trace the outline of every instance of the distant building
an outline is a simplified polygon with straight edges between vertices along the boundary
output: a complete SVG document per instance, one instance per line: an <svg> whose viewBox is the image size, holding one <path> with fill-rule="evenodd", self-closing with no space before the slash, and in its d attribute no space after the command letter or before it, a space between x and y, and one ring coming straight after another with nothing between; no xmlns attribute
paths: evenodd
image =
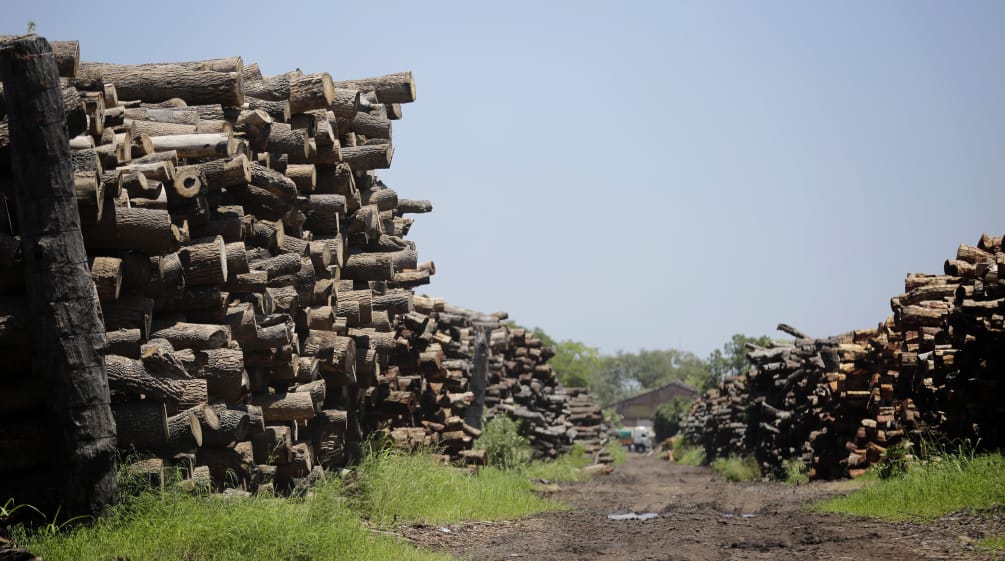
<svg viewBox="0 0 1005 561"><path fill-rule="evenodd" d="M681 381L673 381L663 386L615 403L613 407L623 417L626 424L634 424L651 425L654 414L660 405L670 401L677 397L684 397L688 399L694 399L700 393L697 389Z"/></svg>

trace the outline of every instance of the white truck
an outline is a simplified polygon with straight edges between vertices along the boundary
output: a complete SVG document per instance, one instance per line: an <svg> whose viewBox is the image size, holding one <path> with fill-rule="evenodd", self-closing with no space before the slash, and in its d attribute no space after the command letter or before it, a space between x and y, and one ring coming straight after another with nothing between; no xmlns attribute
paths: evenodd
<svg viewBox="0 0 1005 561"><path fill-rule="evenodd" d="M617 434L620 444L628 447L637 452L645 452L653 449L654 435L651 427L640 425L632 427L624 427L617 430Z"/></svg>

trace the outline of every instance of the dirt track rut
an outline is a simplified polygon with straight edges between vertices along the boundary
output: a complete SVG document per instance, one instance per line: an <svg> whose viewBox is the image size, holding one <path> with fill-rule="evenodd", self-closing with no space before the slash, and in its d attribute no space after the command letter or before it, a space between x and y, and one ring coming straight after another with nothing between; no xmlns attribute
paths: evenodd
<svg viewBox="0 0 1005 561"><path fill-rule="evenodd" d="M554 561L593 560L763 560L810 559L815 561L880 559L884 561L948 559L958 560L993 559L990 554L974 550L974 544L989 532L1005 532L1003 519L987 520L961 513L930 524L894 523L808 512L804 506L813 501L852 489L856 483L847 481L794 486L772 483L730 484L709 469L672 464L654 457L634 455L611 475L597 477L590 482L566 486L553 496L573 507L570 511L544 514L513 522L469 522L440 527L419 526L403 529L408 538L418 545L450 553L459 558L479 561L512 560ZM656 512L661 516L650 520L611 521L606 515L621 511Z"/></svg>

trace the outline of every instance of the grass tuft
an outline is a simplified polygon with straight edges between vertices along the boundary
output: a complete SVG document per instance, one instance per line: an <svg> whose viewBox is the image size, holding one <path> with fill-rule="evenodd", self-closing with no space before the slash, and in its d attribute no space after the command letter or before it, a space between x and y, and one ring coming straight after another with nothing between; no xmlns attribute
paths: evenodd
<svg viewBox="0 0 1005 561"><path fill-rule="evenodd" d="M737 482L748 481L754 481L762 479L762 474L755 458L751 456L745 457L740 457L732 455L726 458L717 458L711 464L712 469L720 473L729 481Z"/></svg>
<svg viewBox="0 0 1005 561"><path fill-rule="evenodd" d="M978 544L979 547L989 549L1001 551L1005 551L1005 535L1001 535L999 536L993 536L980 541Z"/></svg>
<svg viewBox="0 0 1005 561"><path fill-rule="evenodd" d="M330 480L317 487L312 496L299 500L268 498L229 498L171 492L163 493L149 491L113 507L108 518L65 532L14 532L16 542L47 560L102 561L118 558L151 561L235 561L249 559L276 561L319 559L342 560L384 560L389 559L444 560L448 557L416 549L402 541L375 534L365 528L346 505L339 482Z"/></svg>
<svg viewBox="0 0 1005 561"><path fill-rule="evenodd" d="M847 495L820 503L816 508L821 511L842 513L894 520L920 519L929 520L966 508L983 509L1005 505L1005 456L998 454L975 455L957 454L913 466L901 477L878 481L865 488Z"/></svg>
<svg viewBox="0 0 1005 561"><path fill-rule="evenodd" d="M673 439L672 450L676 462L683 465L696 466L703 465L706 460L705 450L699 445L688 442L681 437Z"/></svg>
<svg viewBox="0 0 1005 561"><path fill-rule="evenodd" d="M562 509L558 503L538 497L533 491L533 483L518 470L503 470L492 467L483 468L476 474L438 463L429 454L408 454L384 451L368 454L358 468L350 499L350 506L374 522L384 525L399 523L448 523L464 520L497 520L515 518L549 510Z"/></svg>
<svg viewBox="0 0 1005 561"><path fill-rule="evenodd" d="M809 468L805 463L797 459L791 460L783 460L783 467L785 471L785 482L789 484L796 485L807 483L809 482L809 478L808 474Z"/></svg>
<svg viewBox="0 0 1005 561"><path fill-rule="evenodd" d="M592 464L592 460L586 456L585 449L580 445L575 445L570 452L553 460L532 462L522 470L524 476L533 479L538 479L556 482L579 482L589 480L591 476L581 469Z"/></svg>
<svg viewBox="0 0 1005 561"><path fill-rule="evenodd" d="M612 439L605 444L605 448L611 458L613 465L622 465L628 460L628 451L616 440Z"/></svg>

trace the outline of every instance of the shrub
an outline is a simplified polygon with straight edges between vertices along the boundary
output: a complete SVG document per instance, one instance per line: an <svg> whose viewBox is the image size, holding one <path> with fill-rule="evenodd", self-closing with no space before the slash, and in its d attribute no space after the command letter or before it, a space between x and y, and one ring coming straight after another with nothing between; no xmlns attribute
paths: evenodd
<svg viewBox="0 0 1005 561"><path fill-rule="evenodd" d="M503 416L497 416L488 421L485 425L481 435L474 444L474 448L487 450L487 464L504 469L513 469L521 466L528 462L531 456L531 450L529 442L526 438L520 435L519 427L513 420Z"/></svg>

